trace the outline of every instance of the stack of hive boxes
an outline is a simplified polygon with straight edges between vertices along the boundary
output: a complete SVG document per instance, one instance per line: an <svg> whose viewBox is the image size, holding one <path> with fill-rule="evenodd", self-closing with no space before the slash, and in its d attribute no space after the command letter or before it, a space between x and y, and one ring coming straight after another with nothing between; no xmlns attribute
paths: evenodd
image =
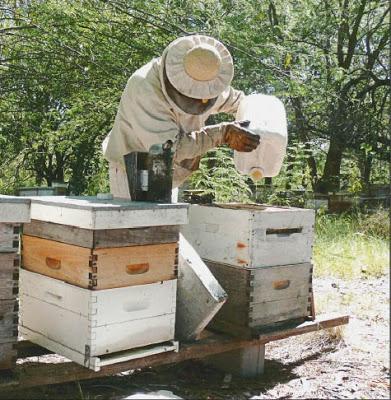
<svg viewBox="0 0 391 400"><path fill-rule="evenodd" d="M187 223L187 205L143 203L120 200L103 201L95 198L42 197L31 199L31 223L24 228L21 279L21 316L20 329L24 338L28 339L91 369L98 370L102 366L139 357L177 349L177 343L173 342L175 322L179 225Z"/></svg>
<svg viewBox="0 0 391 400"><path fill-rule="evenodd" d="M314 210L287 207L276 207L256 205L225 204L227 205L192 205L189 210L189 224L181 229L183 233L207 264L228 295L228 300L216 316L210 325L213 329L244 337L255 336L261 330L272 328L291 322L301 322L309 316L313 316L312 301L312 267L311 262L314 220Z"/></svg>
<svg viewBox="0 0 391 400"><path fill-rule="evenodd" d="M20 259L19 248L19 233L21 228L21 224L30 221L30 200L0 195L0 369L9 369L14 366L16 358L16 344L18 337L18 279Z"/></svg>

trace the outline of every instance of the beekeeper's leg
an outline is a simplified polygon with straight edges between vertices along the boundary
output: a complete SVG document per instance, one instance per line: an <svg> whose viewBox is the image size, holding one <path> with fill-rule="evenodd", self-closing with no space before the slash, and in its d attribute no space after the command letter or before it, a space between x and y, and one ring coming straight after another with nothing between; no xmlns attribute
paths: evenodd
<svg viewBox="0 0 391 400"><path fill-rule="evenodd" d="M130 199L130 194L127 175L126 172L125 167L123 164L116 162L109 162L109 174L110 190L114 197L125 198Z"/></svg>

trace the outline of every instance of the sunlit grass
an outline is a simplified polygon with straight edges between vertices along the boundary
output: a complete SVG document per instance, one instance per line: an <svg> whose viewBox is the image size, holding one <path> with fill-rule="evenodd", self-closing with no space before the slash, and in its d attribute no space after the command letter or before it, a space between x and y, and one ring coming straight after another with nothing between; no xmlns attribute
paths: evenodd
<svg viewBox="0 0 391 400"><path fill-rule="evenodd" d="M378 277L386 273L389 269L389 221L387 212L380 210L375 214L368 216L361 214L342 215L338 216L330 215L318 215L316 225L316 233L313 258L316 276L334 276L347 279L369 276Z"/></svg>

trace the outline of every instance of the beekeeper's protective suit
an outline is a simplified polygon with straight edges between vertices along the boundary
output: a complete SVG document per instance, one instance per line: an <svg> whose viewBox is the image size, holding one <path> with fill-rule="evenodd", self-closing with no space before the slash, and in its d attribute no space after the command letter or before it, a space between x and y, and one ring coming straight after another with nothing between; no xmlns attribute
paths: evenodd
<svg viewBox="0 0 391 400"><path fill-rule="evenodd" d="M162 144L169 140L173 142L175 147L173 187L179 186L198 166L200 157L210 149L222 144L227 144L235 150L249 152L256 148L259 142L259 137L250 133L240 123L225 123L204 127L207 118L212 114L223 112L235 114L238 106L244 97L243 92L233 89L230 85L233 75L233 64L231 55L224 45L211 37L199 35L178 38L168 46L161 57L153 60L135 72L130 78L122 95L119 107L112 130L103 142L103 154L110 162L110 180L111 192L117 197L130 197L124 163L124 155L134 151L147 152L153 144Z"/></svg>

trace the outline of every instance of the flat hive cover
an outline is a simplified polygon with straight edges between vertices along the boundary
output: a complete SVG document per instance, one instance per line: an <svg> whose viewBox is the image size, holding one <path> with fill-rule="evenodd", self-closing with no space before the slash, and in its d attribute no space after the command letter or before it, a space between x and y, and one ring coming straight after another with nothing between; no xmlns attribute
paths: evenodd
<svg viewBox="0 0 391 400"><path fill-rule="evenodd" d="M138 202L119 198L108 200L99 199L92 196L39 196L35 197L30 197L31 201L31 218L37 220L61 224L74 226L87 229L114 229L186 224L188 219L188 204L182 203L171 204L167 203Z"/></svg>
<svg viewBox="0 0 391 400"><path fill-rule="evenodd" d="M0 223L22 223L30 221L30 199L23 197L10 196L4 195L0 195Z"/></svg>

